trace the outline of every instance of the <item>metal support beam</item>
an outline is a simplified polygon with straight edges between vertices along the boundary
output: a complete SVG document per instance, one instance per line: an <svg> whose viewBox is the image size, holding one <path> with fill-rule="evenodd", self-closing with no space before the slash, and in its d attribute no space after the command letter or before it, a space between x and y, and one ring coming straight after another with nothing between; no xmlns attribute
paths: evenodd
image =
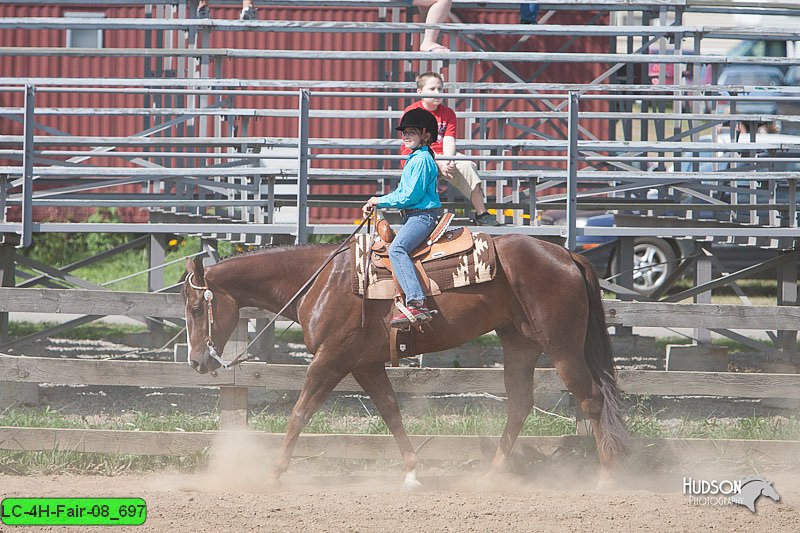
<svg viewBox="0 0 800 533"><path fill-rule="evenodd" d="M298 191L297 236L296 240L297 244L304 244L308 242L308 213L307 211L309 150L308 146L309 132L309 106L310 94L308 90L301 90L299 93L298 148Z"/></svg>
<svg viewBox="0 0 800 533"><path fill-rule="evenodd" d="M565 247L570 250L575 250L576 244L577 191L578 151L578 124L579 98L577 92L570 92L569 97L569 106L567 170L567 185L568 193L566 207L566 225L567 231Z"/></svg>
<svg viewBox="0 0 800 533"><path fill-rule="evenodd" d="M22 231L19 247L26 248L30 246L32 241L32 207L33 187L32 182L33 176L34 142L34 132L35 128L34 121L34 87L31 85L25 85L24 123L23 164L22 205L21 213Z"/></svg>
<svg viewBox="0 0 800 533"><path fill-rule="evenodd" d="M166 235L162 234L151 234L149 241L149 252L148 256L149 260L148 281L148 292L157 292L165 287L164 268L157 268L164 264L166 259ZM163 324L152 319L148 324L149 333L152 335L163 335Z"/></svg>

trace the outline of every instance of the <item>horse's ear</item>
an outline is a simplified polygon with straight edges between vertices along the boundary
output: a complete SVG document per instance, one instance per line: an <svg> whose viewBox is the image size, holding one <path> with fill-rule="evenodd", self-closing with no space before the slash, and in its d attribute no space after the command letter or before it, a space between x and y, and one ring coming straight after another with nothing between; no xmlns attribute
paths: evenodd
<svg viewBox="0 0 800 533"><path fill-rule="evenodd" d="M186 270L193 275L195 283L204 283L204 269L202 256L196 256L193 258L187 258L186 263Z"/></svg>

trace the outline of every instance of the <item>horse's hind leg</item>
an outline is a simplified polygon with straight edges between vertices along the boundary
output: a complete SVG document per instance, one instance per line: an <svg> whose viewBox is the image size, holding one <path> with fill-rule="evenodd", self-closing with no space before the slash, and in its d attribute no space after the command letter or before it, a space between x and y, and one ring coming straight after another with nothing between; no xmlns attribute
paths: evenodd
<svg viewBox="0 0 800 533"><path fill-rule="evenodd" d="M292 411L287 430L278 461L276 462L273 473L276 480L287 470L291 459L292 453L300 433L313 415L321 406L339 382L349 373L349 369L336 364L328 358L318 354L309 365L301 391L300 395Z"/></svg>
<svg viewBox="0 0 800 533"><path fill-rule="evenodd" d="M600 477L597 485L601 486L611 482L613 468L614 456L602 446L604 431L600 421L604 403L603 397L598 386L594 382L588 367L585 362L582 349L548 352L556 370L567 388L574 396L577 404L590 420L597 448L600 464Z"/></svg>
<svg viewBox="0 0 800 533"><path fill-rule="evenodd" d="M404 427L395 394L387 375L383 362L376 364L366 365L352 370L353 376L373 401L390 430L394 436L403 457L406 475L403 488L407 490L413 490L421 485L416 478L417 454L408 437Z"/></svg>
<svg viewBox="0 0 800 533"><path fill-rule="evenodd" d="M525 421L533 406L534 371L539 352L535 343L525 338L512 327L497 330L502 345L504 357L504 379L507 396L507 422L489 469L490 474L500 471L511 453L518 436Z"/></svg>

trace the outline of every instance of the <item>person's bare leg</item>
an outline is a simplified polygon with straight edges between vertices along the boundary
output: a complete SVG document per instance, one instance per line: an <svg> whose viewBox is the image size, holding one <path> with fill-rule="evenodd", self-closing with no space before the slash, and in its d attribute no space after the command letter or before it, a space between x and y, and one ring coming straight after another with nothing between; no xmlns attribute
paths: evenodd
<svg viewBox="0 0 800 533"><path fill-rule="evenodd" d="M485 203L484 203L482 186L480 184L472 190L470 197L470 201L477 215L478 214L482 214L486 212Z"/></svg>
<svg viewBox="0 0 800 533"><path fill-rule="evenodd" d="M449 15L452 3L452 0L414 0L413 5L420 8L421 14L427 24L438 24L444 22ZM439 29L429 29L424 32L423 40L420 45L420 51L427 52L427 51L448 52L449 49L438 43Z"/></svg>

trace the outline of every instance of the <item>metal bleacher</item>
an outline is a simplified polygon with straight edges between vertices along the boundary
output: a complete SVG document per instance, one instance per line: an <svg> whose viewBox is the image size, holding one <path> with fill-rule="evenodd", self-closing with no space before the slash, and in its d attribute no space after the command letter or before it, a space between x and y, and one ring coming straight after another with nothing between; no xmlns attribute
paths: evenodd
<svg viewBox="0 0 800 533"><path fill-rule="evenodd" d="M0 198L3 208L0 232L6 245L29 244L32 233L113 231L156 235L183 234L261 245L280 235L305 243L310 235L350 233L353 223L308 223L308 208L354 208L372 191L386 190L400 174L390 126L415 95L410 73L428 70L446 71L450 98L465 126L458 148L478 164L491 194L487 200L507 225L487 230L563 238L572 247L578 235L608 235L626 239L661 235L717 242L750 243L793 251L799 234L796 207L796 169L785 170L786 164L800 164L800 137L749 143L745 149L730 139L738 122L800 124L800 114L738 112L746 102L783 102L800 108L800 87L720 86L701 78L701 71L735 65L774 66L785 70L800 64L800 57L732 57L702 52L704 39L800 41L800 27L746 27L686 24L683 19L694 13L800 16L795 2L704 0L571 0L542 4L539 25L467 23L467 9L517 10L518 1L454 2L452 22L438 25L454 51L434 54L415 51L412 43L429 25L413 22L406 3L394 0L259 1L262 14L272 7L355 7L377 11L375 22L300 20L241 21L192 18L193 6L182 0L105 1L103 5L142 5L142 18L25 17L0 19L1 31L82 30L143 33L145 46L129 48L73 48L29 45L0 47L0 58L102 59L109 62L142 59L147 69L124 78L0 76L0 94L15 104L0 109L0 116L24 127L22 133L0 135ZM235 78L223 76L224 66L247 60L301 62L346 60L380 67L376 80ZM381 35L384 49L273 49L209 46L212 33L233 33L246 43L249 35L288 33ZM34 206L99 206L139 206L150 211L147 223L36 222L31 215ZM90 117L111 123L120 117L141 116L146 126L135 134L86 136L48 129L39 120L56 116ZM577 227L577 209L652 212L662 222L606 228ZM374 125L385 137L321 136L309 128L310 121ZM255 120L296 120L298 135L262 136L248 133ZM75 95L137 95L139 106L75 106ZM539 76L563 66L579 65L592 75L580 82L543 81ZM678 199L688 197L725 216L715 224L687 222L699 209ZM523 51L525 41L538 38L562 39L554 51ZM563 224L539 225L537 215L543 208L567 211ZM32 0L25 5L89 6L88 0ZM586 38L609 43L602 53L574 49ZM348 193L314 193L315 185L355 185ZM565 12L583 12L581 24L549 23ZM498 51L489 37L513 37L510 49ZM465 199L449 194L447 208L465 209ZM335 110L324 104L330 97L354 104ZM659 65L657 84L649 83L648 66ZM486 70L502 74L502 81L487 81ZM216 0L214 6L237 6L239 1ZM20 221L8 218L12 206L21 213ZM732 103L730 112L720 113L719 102ZM119 192L122 185L139 187L138 192ZM670 71L678 72L673 84L666 84ZM268 96L270 106L252 105ZM0 6L21 3L0 0Z"/></svg>

